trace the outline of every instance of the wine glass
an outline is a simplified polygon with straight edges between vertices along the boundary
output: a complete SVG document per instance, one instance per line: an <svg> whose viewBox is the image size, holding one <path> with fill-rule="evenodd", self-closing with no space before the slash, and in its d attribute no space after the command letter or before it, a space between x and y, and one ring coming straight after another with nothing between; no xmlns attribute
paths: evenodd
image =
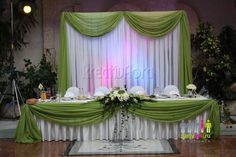
<svg viewBox="0 0 236 157"><path fill-rule="evenodd" d="M58 93L56 95L56 100L59 102L61 102L61 95L62 94Z"/></svg>

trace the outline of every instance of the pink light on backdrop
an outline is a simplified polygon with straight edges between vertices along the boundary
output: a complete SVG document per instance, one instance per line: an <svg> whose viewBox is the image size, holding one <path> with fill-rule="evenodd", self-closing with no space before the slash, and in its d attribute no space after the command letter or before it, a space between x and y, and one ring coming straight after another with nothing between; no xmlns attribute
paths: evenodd
<svg viewBox="0 0 236 157"><path fill-rule="evenodd" d="M109 85L109 80L108 82L109 76L109 63L108 63L103 67L102 68L102 72L101 70L102 74L101 72L102 81L102 85L107 87L111 87Z"/></svg>
<svg viewBox="0 0 236 157"><path fill-rule="evenodd" d="M146 81L150 80L148 79L153 79L153 68L148 68L147 65L146 61L143 60L147 54L145 53L146 49L142 45L145 44L149 44L152 40L151 38L147 37L143 37L143 40L139 40L141 35L137 33L131 28L128 28L124 39L123 48L122 46L120 53L115 50L110 50L109 53L108 57L106 61L99 71L101 78L101 84L110 88L111 87L119 85L119 86L128 85L132 86L135 85L142 85L144 86ZM100 67L94 67L96 69ZM118 81L121 80L123 81Z"/></svg>

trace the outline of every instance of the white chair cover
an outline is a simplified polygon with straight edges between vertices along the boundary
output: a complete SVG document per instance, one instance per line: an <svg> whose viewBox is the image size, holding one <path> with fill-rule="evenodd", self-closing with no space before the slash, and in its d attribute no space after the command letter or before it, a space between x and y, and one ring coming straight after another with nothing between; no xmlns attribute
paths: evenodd
<svg viewBox="0 0 236 157"><path fill-rule="evenodd" d="M145 95L146 94L145 89L141 86L133 86L130 90L129 92L133 94L141 95Z"/></svg>
<svg viewBox="0 0 236 157"><path fill-rule="evenodd" d="M180 96L180 93L178 88L174 85L167 85L164 89L162 95L170 97L176 97Z"/></svg>
<svg viewBox="0 0 236 157"><path fill-rule="evenodd" d="M64 97L68 97L72 98L80 96L79 95L79 89L76 87L72 87L68 88L64 96Z"/></svg>
<svg viewBox="0 0 236 157"><path fill-rule="evenodd" d="M99 87L95 89L94 97L95 95L95 97L99 96L103 96L109 94L110 92L110 91L107 87L101 86L103 87Z"/></svg>

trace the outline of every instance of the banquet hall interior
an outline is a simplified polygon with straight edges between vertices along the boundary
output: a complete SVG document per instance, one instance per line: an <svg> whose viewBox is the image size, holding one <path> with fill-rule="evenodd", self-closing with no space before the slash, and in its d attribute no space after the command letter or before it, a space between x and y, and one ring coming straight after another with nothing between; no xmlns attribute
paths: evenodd
<svg viewBox="0 0 236 157"><path fill-rule="evenodd" d="M236 0L141 0L4 0L0 0L0 157L18 157L99 156L126 157L130 156L153 157L234 157L236 153Z"/></svg>

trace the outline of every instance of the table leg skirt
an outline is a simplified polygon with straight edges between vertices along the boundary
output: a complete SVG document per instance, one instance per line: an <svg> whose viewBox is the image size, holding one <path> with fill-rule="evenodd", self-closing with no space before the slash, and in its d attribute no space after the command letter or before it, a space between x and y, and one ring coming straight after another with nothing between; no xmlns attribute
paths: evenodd
<svg viewBox="0 0 236 157"><path fill-rule="evenodd" d="M54 141L64 140L62 141L69 140L112 140L114 137L115 132L119 134L122 139L126 138L131 140L133 139L137 140L142 139L168 139L172 138L176 139L180 137L183 132L180 127L180 122L170 123L160 122L143 118L135 115L129 114L129 117L125 123L121 125L122 117L120 112L111 118L101 123L97 124L90 125L84 126L70 126L62 125L50 122L36 117L38 127L39 127L42 134L42 141L49 141L56 140ZM189 134L200 133L200 129L199 125L202 119L205 123L207 116L207 112L206 112L193 118L182 121L186 126L184 131Z"/></svg>

